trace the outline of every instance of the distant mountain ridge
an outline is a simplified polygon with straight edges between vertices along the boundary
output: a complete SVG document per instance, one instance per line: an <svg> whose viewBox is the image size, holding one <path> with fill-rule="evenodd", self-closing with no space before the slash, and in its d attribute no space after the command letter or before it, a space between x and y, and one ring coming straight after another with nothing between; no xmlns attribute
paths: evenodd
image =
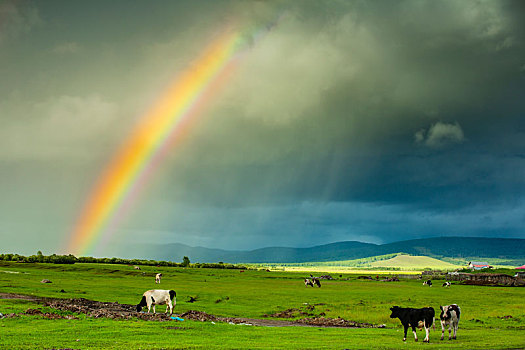
<svg viewBox="0 0 525 350"><path fill-rule="evenodd" d="M215 249L202 247L193 247L178 243L159 245L148 244L137 246L127 246L125 251L121 255L128 258L143 257L149 259L175 261L181 260L183 256L188 256L192 262L256 263L289 263L349 260L401 252L413 255L422 255L434 257L467 258L473 257L480 258L495 258L509 260L525 260L525 239L462 237L435 237L394 242L380 245L355 241L349 241L339 242L305 248L275 247L262 248L248 251Z"/></svg>

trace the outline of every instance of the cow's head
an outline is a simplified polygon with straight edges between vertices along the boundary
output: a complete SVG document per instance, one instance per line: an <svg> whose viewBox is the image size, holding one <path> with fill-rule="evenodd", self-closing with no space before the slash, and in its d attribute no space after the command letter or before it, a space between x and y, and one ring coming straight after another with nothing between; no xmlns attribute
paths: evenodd
<svg viewBox="0 0 525 350"><path fill-rule="evenodd" d="M399 312L400 308L398 306L394 306L390 308L391 312L392 312L390 316L390 318L395 318L399 317Z"/></svg>
<svg viewBox="0 0 525 350"><path fill-rule="evenodd" d="M444 306L440 306L441 311L440 315L440 319L443 320L447 320L451 318L450 307L451 306L448 305Z"/></svg>
<svg viewBox="0 0 525 350"><path fill-rule="evenodd" d="M137 304L136 308L137 312L141 312L141 311L144 306L147 306L146 298L147 297L143 296L139 304Z"/></svg>

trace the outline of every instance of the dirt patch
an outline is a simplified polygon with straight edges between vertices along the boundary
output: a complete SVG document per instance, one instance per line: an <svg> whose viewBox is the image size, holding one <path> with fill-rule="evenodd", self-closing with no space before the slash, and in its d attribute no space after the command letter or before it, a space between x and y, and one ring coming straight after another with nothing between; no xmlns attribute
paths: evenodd
<svg viewBox="0 0 525 350"><path fill-rule="evenodd" d="M164 313L152 313L136 312L136 305L121 304L117 302L101 302L90 300L83 298L77 298L75 299L59 299L49 300L44 303L44 305L59 310L85 314L89 317L97 318L126 319L137 318L145 320L153 320L166 321L171 320L169 315Z"/></svg>
<svg viewBox="0 0 525 350"><path fill-rule="evenodd" d="M199 321L203 322L206 321L220 321L220 318L216 316L209 314L205 312L194 310L190 310L178 316L183 319L185 319Z"/></svg>
<svg viewBox="0 0 525 350"><path fill-rule="evenodd" d="M335 327L358 328L384 328L387 326L383 324L381 325L376 325L368 323L361 323L340 318L335 319L322 317L315 317L313 318L308 318L297 320L297 322L305 324L312 326L325 327Z"/></svg>
<svg viewBox="0 0 525 350"><path fill-rule="evenodd" d="M271 314L267 314L263 315L264 317L281 318L296 318L300 316L314 316L314 314L306 312L296 308L291 308L289 309ZM313 310L313 306L311 306L309 310Z"/></svg>
<svg viewBox="0 0 525 350"><path fill-rule="evenodd" d="M51 319L77 319L79 318L73 315L62 315L54 313L45 313L38 309L29 309L24 313L27 315L38 315L44 317L42 318Z"/></svg>
<svg viewBox="0 0 525 350"><path fill-rule="evenodd" d="M68 299L46 298L6 293L0 293L0 298L7 299L18 299L29 300L41 303L45 306L62 311L76 313L81 313L94 318L127 319L137 318L149 321L173 321L168 314L160 313L155 314L151 313L137 312L135 305L121 304L117 302L102 302L90 300L83 298ZM386 325L375 325L367 323L361 323L339 318L334 319L323 317L309 317L296 320L283 320L261 319L226 317L215 316L202 311L191 310L177 316L185 320L191 320L205 322L225 322L233 324L273 327L299 326L322 327L370 328L384 328ZM78 318L73 315L63 315L52 313L45 313L37 309L29 309L24 313L19 314L5 315L8 317L15 317L19 315L37 315L52 319L64 318L71 319ZM312 315L298 309L289 309L282 312L263 316L267 317L294 318L299 316Z"/></svg>
<svg viewBox="0 0 525 350"><path fill-rule="evenodd" d="M399 282L399 281L398 277L394 276L394 277L387 278L380 281L387 282Z"/></svg>
<svg viewBox="0 0 525 350"><path fill-rule="evenodd" d="M291 321L281 320L263 319L241 318L220 317L203 312L194 310L191 310L180 315L181 318L199 321L224 322L233 324L258 326L275 327L298 326L325 327L335 327L358 328L385 328L385 325L375 325L367 323L360 323L339 318L334 319L330 318L320 317L307 318Z"/></svg>
<svg viewBox="0 0 525 350"><path fill-rule="evenodd" d="M26 300L31 301L40 302L45 299L45 298L34 296L29 295L25 295L9 293L0 293L0 299L15 299Z"/></svg>

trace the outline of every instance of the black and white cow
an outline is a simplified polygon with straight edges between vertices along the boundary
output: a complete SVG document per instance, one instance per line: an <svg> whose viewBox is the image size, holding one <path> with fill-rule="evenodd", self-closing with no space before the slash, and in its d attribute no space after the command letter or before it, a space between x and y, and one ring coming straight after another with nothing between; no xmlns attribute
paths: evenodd
<svg viewBox="0 0 525 350"><path fill-rule="evenodd" d="M429 342L429 334L430 328L434 322L435 310L431 307L427 307L418 309L412 308L403 308L398 306L394 306L390 309L392 312L389 318L399 318L404 328L404 336L403 341L406 341L408 327L411 326L416 342L418 339L416 331L416 327L418 327L420 322L422 322L425 329L426 335L423 342Z"/></svg>
<svg viewBox="0 0 525 350"><path fill-rule="evenodd" d="M425 281L423 282L423 286L428 285L430 287L432 287L432 281L430 280Z"/></svg>
<svg viewBox="0 0 525 350"><path fill-rule="evenodd" d="M451 282L447 281L443 283L442 286L443 287L447 287L448 289L451 285Z"/></svg>
<svg viewBox="0 0 525 350"><path fill-rule="evenodd" d="M176 303L176 292L173 290L149 290L144 293L140 303L136 305L137 313L141 311L143 307L148 306L148 314L150 311L153 304L153 311L155 314L155 305L161 305L166 304L166 314L169 310L171 316L173 311L173 307Z"/></svg>
<svg viewBox="0 0 525 350"><path fill-rule="evenodd" d="M305 278L304 282L306 287L311 286L313 287L314 285L312 281L313 280L311 280L307 278Z"/></svg>
<svg viewBox="0 0 525 350"><path fill-rule="evenodd" d="M321 287L321 284L319 278L315 277L314 277L311 279L305 278L304 282L306 287L310 286L314 287L314 285L318 285L316 286Z"/></svg>
<svg viewBox="0 0 525 350"><path fill-rule="evenodd" d="M318 277L316 277L311 274L310 275L312 284L312 288L315 284L316 285L319 287L321 287L320 278Z"/></svg>
<svg viewBox="0 0 525 350"><path fill-rule="evenodd" d="M450 305L440 306L441 311L440 318L442 330L441 340L445 339L444 338L445 327L448 325L449 337L449 341L451 338L451 332L453 328L453 334L452 338L456 340L456 335L460 318L460 314L461 312L460 307L456 304L452 304Z"/></svg>

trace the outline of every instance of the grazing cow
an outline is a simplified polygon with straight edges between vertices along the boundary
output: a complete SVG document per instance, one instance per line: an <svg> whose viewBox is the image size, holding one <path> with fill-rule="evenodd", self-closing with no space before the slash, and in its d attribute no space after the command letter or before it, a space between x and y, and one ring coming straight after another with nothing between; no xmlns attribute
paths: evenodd
<svg viewBox="0 0 525 350"><path fill-rule="evenodd" d="M136 270L140 270L142 269L138 266L134 266L134 269Z"/></svg>
<svg viewBox="0 0 525 350"><path fill-rule="evenodd" d="M429 342L429 335L430 327L433 325L435 313L434 309L431 307L427 307L418 309L412 308L402 308L398 306L394 306L390 309L392 312L389 318L399 318L404 328L404 336L403 341L406 341L408 327L411 326L416 342L418 339L416 331L416 326L417 328L421 320L425 329L426 335L423 342Z"/></svg>
<svg viewBox="0 0 525 350"><path fill-rule="evenodd" d="M169 310L171 316L173 310L173 306L176 305L176 292L173 290L149 290L144 293L140 303L136 305L137 313L141 311L143 307L148 306L148 314L153 304L153 311L155 314L155 305L159 305L166 304L166 314Z"/></svg>
<svg viewBox="0 0 525 350"><path fill-rule="evenodd" d="M449 341L451 338L451 331L453 328L453 339L456 339L456 335L460 318L460 312L461 314L460 307L456 304L450 304L452 305L440 306L441 311L440 318L442 330L441 340L445 339L444 338L444 334L446 325L448 325L449 337Z"/></svg>
<svg viewBox="0 0 525 350"><path fill-rule="evenodd" d="M451 282L447 281L443 283L442 286L443 287L447 287L447 288L451 286Z"/></svg>
<svg viewBox="0 0 525 350"><path fill-rule="evenodd" d="M306 287L311 286L313 287L314 285L312 281L313 280L311 280L307 278L305 278L304 282Z"/></svg>
<svg viewBox="0 0 525 350"><path fill-rule="evenodd" d="M432 281L430 280L425 281L423 282L423 286L428 285L430 287L432 287Z"/></svg>
<svg viewBox="0 0 525 350"><path fill-rule="evenodd" d="M157 273L155 279L155 283L160 284L162 275L162 273Z"/></svg>
<svg viewBox="0 0 525 350"><path fill-rule="evenodd" d="M319 287L321 287L320 279L318 277L314 277L311 273L310 275L312 284L311 284L313 288L314 284L318 286Z"/></svg>

